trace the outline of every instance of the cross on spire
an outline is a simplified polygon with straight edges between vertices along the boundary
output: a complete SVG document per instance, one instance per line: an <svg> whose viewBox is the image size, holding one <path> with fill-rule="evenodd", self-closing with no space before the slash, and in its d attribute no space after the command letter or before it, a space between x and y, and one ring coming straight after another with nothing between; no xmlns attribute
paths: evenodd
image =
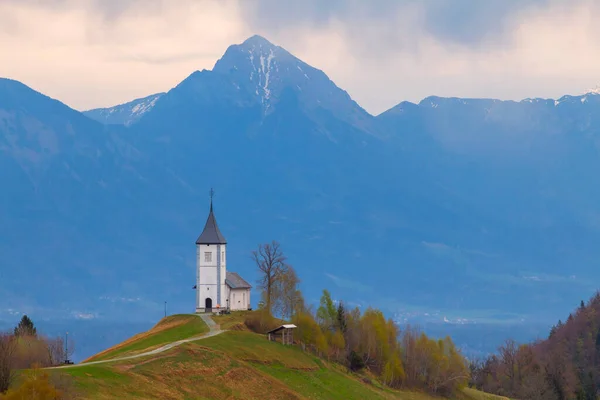
<svg viewBox="0 0 600 400"><path fill-rule="evenodd" d="M209 192L210 198L210 210L212 213L213 207L212 203L214 195L215 192L213 188L211 188Z"/></svg>

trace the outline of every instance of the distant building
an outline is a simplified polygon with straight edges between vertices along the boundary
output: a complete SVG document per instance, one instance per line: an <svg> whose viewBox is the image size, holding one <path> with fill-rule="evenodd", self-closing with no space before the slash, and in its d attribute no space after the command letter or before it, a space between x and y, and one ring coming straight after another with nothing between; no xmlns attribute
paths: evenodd
<svg viewBox="0 0 600 400"><path fill-rule="evenodd" d="M211 195L210 212L203 231L196 241L196 261L197 268L196 295L196 312L201 313L224 309L237 310L250 310L250 291L252 286L237 273L227 271L226 262L226 240L219 229L213 212L212 197Z"/></svg>

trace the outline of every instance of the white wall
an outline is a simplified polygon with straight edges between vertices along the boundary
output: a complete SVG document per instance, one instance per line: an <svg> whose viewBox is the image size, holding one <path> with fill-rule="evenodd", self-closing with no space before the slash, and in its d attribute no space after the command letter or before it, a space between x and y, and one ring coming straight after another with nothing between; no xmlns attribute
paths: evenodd
<svg viewBox="0 0 600 400"><path fill-rule="evenodd" d="M227 295L225 282L226 272L226 245L197 245L196 263L197 267L197 275L196 312L203 312L205 307L207 297L211 299L213 308L226 306L225 301ZM211 261L205 261L205 253L211 252ZM219 303L218 295L219 285L221 290L221 303ZM220 256L225 259L219 260ZM220 261L220 267L217 266ZM218 272L220 268L220 277Z"/></svg>
<svg viewBox="0 0 600 400"><path fill-rule="evenodd" d="M229 301L230 309L234 311L239 310L247 310L250 306L250 289L230 289L229 294Z"/></svg>

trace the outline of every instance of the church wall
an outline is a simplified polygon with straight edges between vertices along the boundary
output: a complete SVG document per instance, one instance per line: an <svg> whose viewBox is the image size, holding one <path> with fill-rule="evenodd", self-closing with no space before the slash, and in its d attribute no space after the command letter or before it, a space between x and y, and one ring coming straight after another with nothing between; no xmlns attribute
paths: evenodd
<svg viewBox="0 0 600 400"><path fill-rule="evenodd" d="M226 245L211 245L197 245L197 253L196 257L197 273L196 312L204 312L206 298L212 299L212 307L216 308L218 304L221 308L226 307L225 300L227 298L225 281L226 273L225 263L227 258L226 253ZM221 303L219 303L218 294L218 284L221 288ZM210 260L207 260L206 255L207 251L211 253ZM220 269L217 265L220 264Z"/></svg>
<svg viewBox="0 0 600 400"><path fill-rule="evenodd" d="M248 310L250 303L250 289L230 289L229 295L230 303L230 309L234 311L237 310Z"/></svg>

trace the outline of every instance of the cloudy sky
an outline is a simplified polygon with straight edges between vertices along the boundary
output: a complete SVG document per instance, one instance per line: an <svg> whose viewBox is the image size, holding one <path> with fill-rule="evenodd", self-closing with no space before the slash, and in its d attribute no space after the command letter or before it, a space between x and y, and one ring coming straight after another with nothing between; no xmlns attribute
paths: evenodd
<svg viewBox="0 0 600 400"><path fill-rule="evenodd" d="M378 113L404 100L417 101L429 95L515 99L530 97L558 97L564 94L578 94L600 83L600 1L580 0L237 0L0 0L0 76L16 79L77 109L108 106L171 88L195 70L210 69L230 44L239 43L253 34L259 34L325 72L369 112Z"/></svg>

